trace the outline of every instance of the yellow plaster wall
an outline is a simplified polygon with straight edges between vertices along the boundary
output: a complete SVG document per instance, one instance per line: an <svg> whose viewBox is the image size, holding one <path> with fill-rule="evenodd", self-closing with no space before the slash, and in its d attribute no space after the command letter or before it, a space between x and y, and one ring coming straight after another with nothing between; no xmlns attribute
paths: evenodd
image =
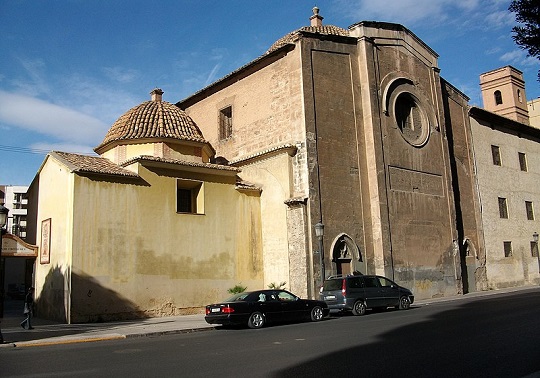
<svg viewBox="0 0 540 378"><path fill-rule="evenodd" d="M70 304L69 288L70 284L70 274L72 258L71 254L72 232L71 224L73 213L73 176L66 167L49 156L39 175L39 186L37 220L37 234L36 243L40 248L40 252L35 267L35 281L38 316L63 321L67 320ZM50 264L40 264L41 249L41 228L42 221L51 218L50 247Z"/></svg>
<svg viewBox="0 0 540 378"><path fill-rule="evenodd" d="M254 163L242 167L241 177L262 186L261 203L262 214L269 214L262 219L263 246L264 254L264 287L271 283L287 282L287 288L291 288L291 281L296 278L290 276L287 219L287 206L284 202L291 197L292 175L289 155L285 152L275 156L259 160Z"/></svg>
<svg viewBox="0 0 540 378"><path fill-rule="evenodd" d="M145 182L123 184L75 177L73 266L73 319L78 322L97 312L102 318L138 315L160 316L199 311L206 304L228 297L227 289L239 283L251 289L262 287L262 244L260 232L260 212L259 197L247 195L235 190L234 177L224 178L206 176L199 174L183 174L182 178L204 181L205 215L176 213L176 180L173 173L139 167L139 173Z"/></svg>

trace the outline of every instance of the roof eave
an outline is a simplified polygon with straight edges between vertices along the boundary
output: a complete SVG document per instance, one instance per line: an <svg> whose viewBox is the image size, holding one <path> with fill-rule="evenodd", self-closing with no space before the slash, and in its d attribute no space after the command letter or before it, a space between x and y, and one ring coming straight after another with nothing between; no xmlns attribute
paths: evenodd
<svg viewBox="0 0 540 378"><path fill-rule="evenodd" d="M179 171L214 175L235 177L241 171L239 168L226 166L221 166L216 164L206 163L197 163L178 160L157 158L145 155L134 157L122 163L121 166L125 167L132 164L137 163L147 167L151 167L177 170Z"/></svg>

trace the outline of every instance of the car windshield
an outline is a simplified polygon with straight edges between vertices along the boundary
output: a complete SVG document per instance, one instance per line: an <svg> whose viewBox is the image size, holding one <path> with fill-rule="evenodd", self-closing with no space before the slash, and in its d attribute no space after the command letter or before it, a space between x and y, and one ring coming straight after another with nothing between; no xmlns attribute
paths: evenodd
<svg viewBox="0 0 540 378"><path fill-rule="evenodd" d="M341 290L342 286L342 279L334 279L332 280L326 280L323 285L323 290L327 291L340 290Z"/></svg>
<svg viewBox="0 0 540 378"><path fill-rule="evenodd" d="M226 302L245 301L247 297L250 293L248 292L242 292L244 293L240 293L236 294L229 298L224 301Z"/></svg>

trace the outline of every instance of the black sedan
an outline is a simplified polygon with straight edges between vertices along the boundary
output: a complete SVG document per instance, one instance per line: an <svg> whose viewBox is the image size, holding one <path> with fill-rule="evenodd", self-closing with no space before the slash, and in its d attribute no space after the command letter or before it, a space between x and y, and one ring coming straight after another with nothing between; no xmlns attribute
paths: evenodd
<svg viewBox="0 0 540 378"><path fill-rule="evenodd" d="M312 300L302 299L287 291L283 290L258 290L260 291L246 292L234 295L221 303L213 304L206 306L206 314L205 319L208 324L235 325L246 325L251 328L260 328L267 323L282 322L289 322L305 320L319 321L329 314L329 310L325 302L317 300Z"/></svg>

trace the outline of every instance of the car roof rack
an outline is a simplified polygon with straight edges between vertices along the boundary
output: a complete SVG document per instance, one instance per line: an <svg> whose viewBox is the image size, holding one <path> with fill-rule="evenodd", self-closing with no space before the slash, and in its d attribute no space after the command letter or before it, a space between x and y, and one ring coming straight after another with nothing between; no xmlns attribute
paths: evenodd
<svg viewBox="0 0 540 378"><path fill-rule="evenodd" d="M332 275L327 277L326 279L333 279L349 277L358 276L362 276L364 275L360 272L352 272L354 273L344 274Z"/></svg>

